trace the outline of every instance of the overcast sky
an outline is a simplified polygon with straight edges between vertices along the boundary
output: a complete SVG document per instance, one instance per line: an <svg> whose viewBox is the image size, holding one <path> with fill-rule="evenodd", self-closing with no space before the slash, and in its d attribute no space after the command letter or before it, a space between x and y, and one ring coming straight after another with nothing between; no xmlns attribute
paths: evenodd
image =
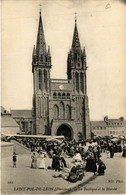
<svg viewBox="0 0 126 195"><path fill-rule="evenodd" d="M74 24L75 12L77 12L77 22L81 46L86 48L88 70L87 71L87 83L89 100L90 116L90 120L102 120L106 114L110 118L118 118L122 116L126 117L126 38L126 5L123 1L113 0L102 0L97 1L83 0L68 0L62 1L58 0L50 1L14 0L3 0L2 3L2 105L7 109L31 109L32 107L33 84L32 65L32 53L34 44L36 44L39 18L39 5L42 4L42 17L46 42L47 45L50 45L52 58L52 63L51 78L66 78L67 62L67 56L72 43Z"/></svg>

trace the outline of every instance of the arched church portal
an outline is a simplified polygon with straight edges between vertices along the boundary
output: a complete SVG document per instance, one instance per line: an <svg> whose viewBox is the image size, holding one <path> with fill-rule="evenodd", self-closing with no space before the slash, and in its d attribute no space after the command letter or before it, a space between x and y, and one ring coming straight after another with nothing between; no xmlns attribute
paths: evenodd
<svg viewBox="0 0 126 195"><path fill-rule="evenodd" d="M59 126L57 130L57 135L62 135L66 138L73 139L73 132L71 127L65 124L63 124Z"/></svg>

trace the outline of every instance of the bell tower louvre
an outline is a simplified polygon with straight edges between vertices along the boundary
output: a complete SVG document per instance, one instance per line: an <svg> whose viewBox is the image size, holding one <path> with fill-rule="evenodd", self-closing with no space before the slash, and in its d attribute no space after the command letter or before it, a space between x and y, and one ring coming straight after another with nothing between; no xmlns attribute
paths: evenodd
<svg viewBox="0 0 126 195"><path fill-rule="evenodd" d="M50 79L50 73L52 65L51 62L51 57L50 48L48 45L48 50L47 52L42 19L41 12L40 10L38 33L37 38L37 42L33 49L32 63L33 83L34 88L33 99L33 106L32 113L33 127L32 134L51 135L63 135L71 139L78 139L78 134L80 133L86 138L90 138L91 134L90 131L89 112L87 90L87 84L86 73L87 69L86 62L86 56L85 47L82 51L81 47L77 25L77 20L75 16L75 24L73 37L72 44L71 48L68 54L67 63L67 79Z"/></svg>

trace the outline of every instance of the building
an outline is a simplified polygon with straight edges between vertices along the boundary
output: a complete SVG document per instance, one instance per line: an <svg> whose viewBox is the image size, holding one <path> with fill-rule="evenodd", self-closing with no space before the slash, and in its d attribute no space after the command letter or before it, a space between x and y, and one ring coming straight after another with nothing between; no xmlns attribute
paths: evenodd
<svg viewBox="0 0 126 195"><path fill-rule="evenodd" d="M32 110L11 110L11 114L12 116L18 124L20 128L20 132L23 133L27 134L31 134L32 130Z"/></svg>
<svg viewBox="0 0 126 195"><path fill-rule="evenodd" d="M92 131L93 135L98 136L108 136L109 132L108 131L108 127L106 122L104 121L91 121L90 128L91 126L91 133Z"/></svg>
<svg viewBox="0 0 126 195"><path fill-rule="evenodd" d="M32 66L33 80L34 85L33 104L33 110L32 114L33 120L33 129L32 134L40 134L63 135L71 139L77 139L80 132L81 134L87 138L90 138L90 131L89 112L87 90L87 84L86 73L87 69L86 62L86 58L85 47L82 52L80 43L78 31L77 26L77 20L75 17L75 24L72 45L70 50L68 54L67 63L67 79L50 79L50 72L52 67L51 60L51 54L49 46L47 52L45 39L44 35L44 31L42 21L41 12L40 10L39 26L38 28L37 43L33 50Z"/></svg>
<svg viewBox="0 0 126 195"><path fill-rule="evenodd" d="M104 116L104 121L91 121L91 131L94 135L99 136L114 136L118 137L120 135L126 136L126 125L125 121L123 117L121 117L118 119L108 119L108 116L106 116L105 118Z"/></svg>
<svg viewBox="0 0 126 195"><path fill-rule="evenodd" d="M7 134L11 135L19 133L20 131L19 125L17 123L13 118L11 115L12 114L7 111L6 110L6 109L1 106L1 134L3 135L7 135Z"/></svg>

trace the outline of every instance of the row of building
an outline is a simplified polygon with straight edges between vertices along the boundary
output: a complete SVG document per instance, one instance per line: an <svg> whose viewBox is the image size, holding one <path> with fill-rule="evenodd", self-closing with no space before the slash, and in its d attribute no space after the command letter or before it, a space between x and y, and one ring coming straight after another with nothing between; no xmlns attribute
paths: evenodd
<svg viewBox="0 0 126 195"><path fill-rule="evenodd" d="M27 134L32 134L32 110L11 110L10 112L6 111L2 106L1 108L1 121L2 133L12 134L18 133ZM103 121L90 121L90 129L93 137L94 136L117 136L122 135L126 136L126 120L122 117L121 117L118 119L110 119L106 116L105 116Z"/></svg>

